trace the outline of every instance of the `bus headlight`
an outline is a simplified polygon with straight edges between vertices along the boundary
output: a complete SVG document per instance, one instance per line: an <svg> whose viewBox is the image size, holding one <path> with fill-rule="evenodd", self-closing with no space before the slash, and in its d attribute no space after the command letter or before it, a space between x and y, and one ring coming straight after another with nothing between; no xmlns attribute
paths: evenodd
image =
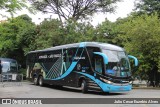
<svg viewBox="0 0 160 107"><path fill-rule="evenodd" d="M107 83L110 84L112 84L112 82L108 80L103 80Z"/></svg>
<svg viewBox="0 0 160 107"><path fill-rule="evenodd" d="M99 79L103 80L105 83L111 84L114 83L110 81L102 78Z"/></svg>
<svg viewBox="0 0 160 107"><path fill-rule="evenodd" d="M132 84L133 82L134 81L130 81L129 84Z"/></svg>

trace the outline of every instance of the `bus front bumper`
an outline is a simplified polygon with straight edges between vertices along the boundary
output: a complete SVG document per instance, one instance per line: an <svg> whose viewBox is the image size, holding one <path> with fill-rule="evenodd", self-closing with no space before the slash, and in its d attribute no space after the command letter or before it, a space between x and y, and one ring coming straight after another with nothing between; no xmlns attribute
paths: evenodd
<svg viewBox="0 0 160 107"><path fill-rule="evenodd" d="M124 92L131 91L132 87L133 86L129 84L127 85L114 85L110 84L106 84L104 85L102 90L105 92Z"/></svg>

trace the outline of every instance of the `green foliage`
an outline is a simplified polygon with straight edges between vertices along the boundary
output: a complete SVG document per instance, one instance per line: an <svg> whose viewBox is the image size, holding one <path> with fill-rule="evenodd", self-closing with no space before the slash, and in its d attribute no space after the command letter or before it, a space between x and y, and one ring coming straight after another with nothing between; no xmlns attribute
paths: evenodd
<svg viewBox="0 0 160 107"><path fill-rule="evenodd" d="M24 77L25 75L26 77L26 69L22 68L20 70L19 68L19 73L24 75L22 76ZM23 79L24 79L25 78L23 78Z"/></svg>
<svg viewBox="0 0 160 107"><path fill-rule="evenodd" d="M66 22L66 25L64 29L65 29L65 31L66 35L65 40L66 38L65 43L73 43L85 41L92 41L95 34L95 30L91 24L89 23L87 23L83 22L85 23L80 23L70 20Z"/></svg>
<svg viewBox="0 0 160 107"><path fill-rule="evenodd" d="M46 21L48 20L43 21L40 25L37 26L37 37L35 41L37 48L38 49L42 49L58 45L63 44L65 34L64 36L64 33L63 28L61 26L61 22L56 19L52 19L54 20Z"/></svg>
<svg viewBox="0 0 160 107"><path fill-rule="evenodd" d="M36 34L35 33L35 26L31 21L31 17L30 19L27 15L24 15L20 16L11 20L8 20L8 22L2 23L0 25L0 42L1 40L0 47L0 53L1 57L8 57L16 59L21 63L23 63L22 65L26 64L25 63L24 61L25 57L24 54L28 52L32 47L31 43L33 43L35 39Z"/></svg>
<svg viewBox="0 0 160 107"><path fill-rule="evenodd" d="M117 22L110 22L110 21L106 19L103 23L102 21L102 24L98 25L96 29L97 33L97 40L96 41L109 43L119 45L121 45L121 43L120 43L115 39L120 32L118 27L119 27Z"/></svg>
<svg viewBox="0 0 160 107"><path fill-rule="evenodd" d="M22 8L27 8L29 7L25 4L26 2L26 0L1 0L0 3L0 10L4 9L5 10L11 14L13 17L13 13L14 13L18 10L22 10ZM3 15L2 13L1 15Z"/></svg>
<svg viewBox="0 0 160 107"><path fill-rule="evenodd" d="M157 12L160 17L160 0L140 0L140 2L137 2L136 7L136 11L137 9L140 13L144 13L151 14L155 12Z"/></svg>
<svg viewBox="0 0 160 107"><path fill-rule="evenodd" d="M156 13L150 15L144 14L141 15L135 12L126 18L120 19L119 19L115 22L111 22L107 20L106 20L101 24L97 26L96 31L96 36L97 34L95 41L98 41L110 43L118 45L124 47L128 53L137 57L139 61L139 66L138 71L132 73L136 76L137 75L138 75L143 79L148 79L153 81L153 79L158 81L159 76L160 78L158 71L160 71L160 57L159 59L160 53L160 36L159 38L160 32L160 22L158 18L159 15Z"/></svg>
<svg viewBox="0 0 160 107"><path fill-rule="evenodd" d="M64 25L64 27L61 26L61 22L59 20L55 19L48 21L46 20L42 22L38 27L37 25L37 37L35 41L37 48L38 49L42 49L50 47L64 44L73 43L84 41L92 41L93 38L92 38L95 33L94 33L95 31L93 27L90 23L78 23L71 20L67 21Z"/></svg>
<svg viewBox="0 0 160 107"><path fill-rule="evenodd" d="M121 32L123 32L123 33L118 35L118 38L121 38L122 42L122 43L127 51L131 54L136 55L134 56L138 57L140 63L139 70L139 74L143 75L142 76L146 75L149 71L151 71L156 68L160 69L159 65L160 47L160 40L159 36L160 32L160 22L157 14L147 15L145 15L147 14L132 18L132 16L129 17L128 20L119 26Z"/></svg>

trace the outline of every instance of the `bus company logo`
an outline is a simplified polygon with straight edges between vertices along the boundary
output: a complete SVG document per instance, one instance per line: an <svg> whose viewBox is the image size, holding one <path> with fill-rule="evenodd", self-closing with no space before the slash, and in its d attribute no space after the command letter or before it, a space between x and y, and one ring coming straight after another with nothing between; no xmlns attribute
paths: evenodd
<svg viewBox="0 0 160 107"><path fill-rule="evenodd" d="M85 59L85 57L74 57L74 61L75 60Z"/></svg>
<svg viewBox="0 0 160 107"><path fill-rule="evenodd" d="M47 55L43 55L38 57L40 58L38 59L46 59L47 57Z"/></svg>
<svg viewBox="0 0 160 107"><path fill-rule="evenodd" d="M52 54L48 55L42 55L37 58L41 59L54 58L56 58L62 57L62 54Z"/></svg>
<svg viewBox="0 0 160 107"><path fill-rule="evenodd" d="M12 104L11 101L11 99L2 99L2 104Z"/></svg>

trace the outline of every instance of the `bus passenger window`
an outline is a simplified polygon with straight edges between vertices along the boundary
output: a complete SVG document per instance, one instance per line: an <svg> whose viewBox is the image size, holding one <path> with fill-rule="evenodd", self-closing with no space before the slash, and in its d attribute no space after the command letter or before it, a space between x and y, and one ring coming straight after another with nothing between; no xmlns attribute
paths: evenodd
<svg viewBox="0 0 160 107"><path fill-rule="evenodd" d="M96 57L95 60L95 70L100 73L102 73L102 63L103 61L101 57Z"/></svg>

